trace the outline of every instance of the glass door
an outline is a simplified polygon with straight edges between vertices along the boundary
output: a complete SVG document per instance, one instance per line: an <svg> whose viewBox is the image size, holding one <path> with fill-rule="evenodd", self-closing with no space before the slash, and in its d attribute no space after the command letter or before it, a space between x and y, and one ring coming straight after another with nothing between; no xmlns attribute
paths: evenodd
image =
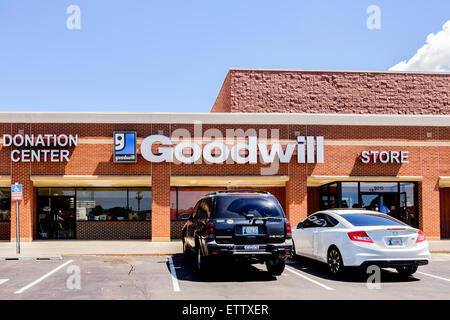
<svg viewBox="0 0 450 320"><path fill-rule="evenodd" d="M382 193L361 193L361 197L362 207L371 210L377 211L382 213L387 214L396 218L402 220L399 214L398 206L399 201L399 197L398 193L384 192Z"/></svg>
<svg viewBox="0 0 450 320"><path fill-rule="evenodd" d="M75 198L66 196L39 196L37 203L37 213L38 217L37 230L37 239L75 239Z"/></svg>

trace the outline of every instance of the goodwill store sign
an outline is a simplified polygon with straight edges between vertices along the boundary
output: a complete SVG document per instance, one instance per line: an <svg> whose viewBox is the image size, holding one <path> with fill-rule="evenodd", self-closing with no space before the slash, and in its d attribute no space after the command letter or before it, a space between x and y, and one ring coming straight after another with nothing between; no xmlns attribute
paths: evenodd
<svg viewBox="0 0 450 320"><path fill-rule="evenodd" d="M289 163L296 150L298 163L324 163L324 139L321 135L316 137L310 136L297 136L297 143L287 143L284 148L280 143L272 143L270 149L266 143L258 142L257 136L248 136L248 142L238 142L232 145L228 145L219 140L207 143L204 146L190 140L180 142L175 145L171 139L163 135L152 135L143 140L140 148L143 158L150 162L173 162L177 161L184 164L189 164L196 163L203 158L207 163L220 164L225 162L229 163L246 164L256 164L258 161L258 152L262 163L273 163L276 159L283 163Z"/></svg>

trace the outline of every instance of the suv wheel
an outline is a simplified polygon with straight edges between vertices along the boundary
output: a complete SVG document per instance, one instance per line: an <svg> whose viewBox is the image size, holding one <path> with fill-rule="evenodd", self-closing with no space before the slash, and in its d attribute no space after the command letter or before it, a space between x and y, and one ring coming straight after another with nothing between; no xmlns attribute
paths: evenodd
<svg viewBox="0 0 450 320"><path fill-rule="evenodd" d="M343 272L343 268L344 268L342 259L341 255L339 251L336 247L332 247L328 250L327 261L329 272L335 275L341 274Z"/></svg>
<svg viewBox="0 0 450 320"><path fill-rule="evenodd" d="M408 266L400 267L396 268L397 271L400 275L405 276L409 276L413 274L417 271L418 267L415 265L411 265L413 266Z"/></svg>
<svg viewBox="0 0 450 320"><path fill-rule="evenodd" d="M201 273L206 273L208 269L208 261L207 257L205 257L199 245L196 248L196 269Z"/></svg>
<svg viewBox="0 0 450 320"><path fill-rule="evenodd" d="M281 275L285 268L285 261L279 258L277 258L273 260L267 260L266 262L266 266L269 273L270 274L273 276Z"/></svg>
<svg viewBox="0 0 450 320"><path fill-rule="evenodd" d="M293 260L297 260L299 259L299 255L296 254L295 244L293 240L292 242L292 246L291 253L289 257L289 258Z"/></svg>
<svg viewBox="0 0 450 320"><path fill-rule="evenodd" d="M183 253L184 258L189 258L190 251L184 238L182 239Z"/></svg>

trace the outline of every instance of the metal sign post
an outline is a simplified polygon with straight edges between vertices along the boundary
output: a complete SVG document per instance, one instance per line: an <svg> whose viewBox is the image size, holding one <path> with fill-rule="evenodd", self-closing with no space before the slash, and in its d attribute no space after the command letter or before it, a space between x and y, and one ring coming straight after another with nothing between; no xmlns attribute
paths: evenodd
<svg viewBox="0 0 450 320"><path fill-rule="evenodd" d="M16 253L19 254L20 254L20 236L19 219L19 200L16 200Z"/></svg>
<svg viewBox="0 0 450 320"><path fill-rule="evenodd" d="M19 201L24 199L23 198L22 185L15 183L15 184L11 186L11 200L16 202L16 253L20 255L20 237L19 216Z"/></svg>

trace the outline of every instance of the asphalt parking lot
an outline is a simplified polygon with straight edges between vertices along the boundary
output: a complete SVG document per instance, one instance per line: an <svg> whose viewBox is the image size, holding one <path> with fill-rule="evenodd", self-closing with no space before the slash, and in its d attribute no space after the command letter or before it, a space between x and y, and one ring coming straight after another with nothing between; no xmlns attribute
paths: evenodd
<svg viewBox="0 0 450 320"><path fill-rule="evenodd" d="M206 300L223 299L301 299L310 300L323 299L450 299L450 254L432 254L432 264L419 268L417 273L406 279L398 275L395 270L381 270L379 286L371 281L372 290L367 287L367 274L351 272L337 279L328 275L324 265L307 259L293 261L289 260L285 271L280 277L272 277L267 273L264 265L249 265L231 264L219 266L217 272L208 276L202 276L195 272L192 263L184 259L182 255L166 256L66 256L61 260L36 261L18 260L0 261L0 299L172 299Z"/></svg>

